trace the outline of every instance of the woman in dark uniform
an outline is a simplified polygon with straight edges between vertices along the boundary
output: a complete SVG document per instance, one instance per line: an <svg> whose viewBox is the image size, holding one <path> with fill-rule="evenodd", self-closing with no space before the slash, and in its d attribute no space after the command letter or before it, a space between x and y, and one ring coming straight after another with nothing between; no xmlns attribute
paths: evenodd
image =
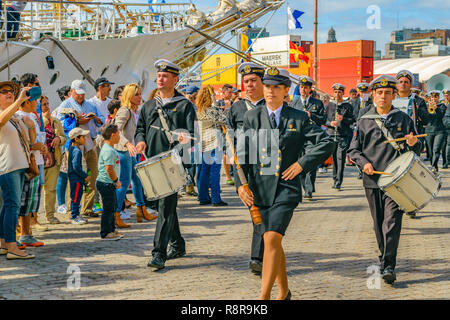
<svg viewBox="0 0 450 320"><path fill-rule="evenodd" d="M236 181L239 196L243 203L248 206L255 204L260 210L262 221L257 227L261 228L264 244L264 250L262 274L262 283L260 299L270 299L272 287L276 280L279 290L277 299L290 299L291 295L288 286L285 255L281 243L294 211L302 197L302 190L299 174L303 171L307 172L314 169L331 155L334 145L332 139L314 123L305 112L289 107L283 100L288 93L291 83L288 71L270 67L263 77L265 105L248 111L244 117L244 129L248 138L245 149L245 159L257 159L256 164L242 164L243 169L248 181L251 192L247 193L239 180ZM307 154L302 155L302 151L307 140L313 145Z"/></svg>

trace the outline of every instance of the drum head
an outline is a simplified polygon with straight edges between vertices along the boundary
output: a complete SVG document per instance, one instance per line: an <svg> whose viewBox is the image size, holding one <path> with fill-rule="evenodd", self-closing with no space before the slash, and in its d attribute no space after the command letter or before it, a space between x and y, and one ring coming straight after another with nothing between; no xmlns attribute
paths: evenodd
<svg viewBox="0 0 450 320"><path fill-rule="evenodd" d="M415 156L414 152L410 151L401 155L389 164L384 171L394 174L392 175L381 175L378 181L378 186L381 188L385 187L393 183L402 177L407 171L413 161Z"/></svg>

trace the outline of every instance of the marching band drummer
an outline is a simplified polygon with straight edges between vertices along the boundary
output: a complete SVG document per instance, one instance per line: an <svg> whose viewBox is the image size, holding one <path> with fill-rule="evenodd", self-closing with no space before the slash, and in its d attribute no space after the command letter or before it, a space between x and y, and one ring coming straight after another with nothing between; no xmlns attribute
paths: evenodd
<svg viewBox="0 0 450 320"><path fill-rule="evenodd" d="M312 87L314 83L313 79L307 76L301 76L299 79L299 85L300 97L297 101L292 107L306 112L310 117L316 125L320 126L325 124L326 118L324 106L322 101L311 96L312 91ZM310 200L312 199L312 193L315 192L315 183L317 171L317 168L315 168L309 172L303 172L300 176L301 183L304 190L305 191L304 198ZM310 145L308 144L304 152L308 152Z"/></svg>
<svg viewBox="0 0 450 320"><path fill-rule="evenodd" d="M259 209L262 219L264 250L262 277L261 299L270 299L273 285L276 280L279 290L277 299L289 300L291 296L287 280L285 255L281 243L295 208L301 200L301 194L302 190L299 175L303 170L308 171L316 168L318 164L322 163L331 155L334 145L332 139L312 121L305 112L289 107L284 101L284 97L288 94L291 83L288 71L283 69L271 68L266 70L263 80L266 105L248 111L244 116L244 129L247 133L260 139L247 139L244 155L251 157L254 151L257 159L256 164L243 164L242 167L249 183L250 193L247 192L241 181L237 178L237 188L241 201L248 206L256 205ZM311 142L315 146L302 156L302 151L306 142Z"/></svg>
<svg viewBox="0 0 450 320"><path fill-rule="evenodd" d="M434 90L430 92L431 99L429 103L428 109L429 117L429 122L425 129L426 136L427 148L429 148L430 156L431 156L430 160L433 172L438 172L438 164L441 153L443 147L446 142L446 129L443 123L443 119L446 111L446 107L444 103L439 103L440 94L440 90Z"/></svg>
<svg viewBox="0 0 450 320"><path fill-rule="evenodd" d="M387 75L382 75L371 82L374 103L374 107L358 120L356 134L352 140L348 154L355 163L362 168L364 173L363 184L374 224L374 228L380 252L379 260L381 264L380 269L384 281L391 284L397 279L394 272L401 229L401 225L403 212L395 202L380 189L377 184L379 176L374 174L374 170L383 171L388 165L392 161L404 152L411 150L419 154L421 150L421 144L414 135L415 131L413 121L407 114L392 106L392 102L396 89L397 81L394 77ZM392 138L406 137L406 141L395 143L384 143Z"/></svg>
<svg viewBox="0 0 450 320"><path fill-rule="evenodd" d="M193 104L175 89L181 68L168 60L160 59L154 65L157 70L157 78L156 82L158 93L155 97L144 104L141 110L136 130L135 138L137 153L145 153L148 158L170 150L173 146L169 141L166 131L155 129L151 125L164 129L164 121L170 130L181 129L187 130L191 136L194 136L194 123L196 116ZM158 217L154 239L153 259L147 265L158 270L164 268L166 260L180 257L185 255L185 242L181 234L176 210L178 197L176 192L174 194L158 200ZM190 141L185 135L180 135L177 141L184 144ZM167 254L167 248L170 243L170 248ZM163 111L160 116L159 110Z"/></svg>
<svg viewBox="0 0 450 320"><path fill-rule="evenodd" d="M262 80L266 69L260 65L250 62L245 62L239 66L238 71L242 76L243 83L245 87L246 97L244 99L234 103L230 108L227 119L228 125L234 130L235 135L240 134L238 130L243 128L244 116L247 111L260 107L265 105ZM251 247L251 258L248 266L253 274L260 275L262 270L262 265L264 246L262 236L259 232L260 228L257 225L253 225L253 235ZM235 180L238 179L235 173ZM234 148L237 150L240 148L236 147ZM236 138L234 142L238 142Z"/></svg>

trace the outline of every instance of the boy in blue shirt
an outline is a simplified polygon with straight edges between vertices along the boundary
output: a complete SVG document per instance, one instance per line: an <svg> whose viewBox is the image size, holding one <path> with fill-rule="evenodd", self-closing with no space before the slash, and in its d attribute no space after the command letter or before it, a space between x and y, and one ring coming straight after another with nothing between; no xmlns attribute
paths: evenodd
<svg viewBox="0 0 450 320"><path fill-rule="evenodd" d="M123 237L122 235L115 230L115 213L117 204L116 197L116 189L121 189L121 182L119 181L120 171L120 162L118 153L114 148L115 144L119 143L120 137L118 126L114 124L108 124L102 129L101 133L105 142L103 145L99 155L98 166L98 175L96 181L96 188L99 192L101 196L103 205L103 212L101 216L101 227L100 234L102 240L118 240Z"/></svg>
<svg viewBox="0 0 450 320"><path fill-rule="evenodd" d="M85 224L87 221L82 218L80 214L80 205L83 193L83 188L90 178L87 173L82 170L82 161L83 155L80 146L83 146L86 142L86 135L90 134L89 130L84 130L78 127L73 129L69 133L69 138L72 143L69 150L68 161L68 177L70 185L72 224Z"/></svg>

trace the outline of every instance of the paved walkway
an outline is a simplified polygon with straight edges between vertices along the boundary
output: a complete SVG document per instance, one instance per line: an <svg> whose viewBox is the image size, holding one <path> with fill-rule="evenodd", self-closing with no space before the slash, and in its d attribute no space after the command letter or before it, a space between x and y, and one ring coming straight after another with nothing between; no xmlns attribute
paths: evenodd
<svg viewBox="0 0 450 320"><path fill-rule="evenodd" d="M248 263L252 228L248 211L244 209L231 186L224 186L222 196L229 206L225 208L198 206L196 199L185 197L180 200L179 211L182 233L187 243L187 256L167 262L163 271L154 272L146 266L151 253L156 221L136 224L133 215L131 228L123 232L127 237L117 242L106 242L99 239L99 218L91 218L88 224L80 226L69 224L66 217L58 217L66 223L52 226L48 232L35 232L36 237L45 242L45 247L28 249L37 256L33 261L9 261L0 256L0 299L255 299L259 297L260 279L248 270ZM357 180L354 168L347 168L342 192L331 189L331 173L318 175L315 199L299 205L295 212L283 243L286 253L289 284L294 299L450 299L450 170L443 170L443 187L438 198L421 211L418 220L404 217L398 257L397 276L398 280L392 288L382 282L378 290L376 281L371 281L367 268L377 263L378 250L361 181Z"/></svg>

